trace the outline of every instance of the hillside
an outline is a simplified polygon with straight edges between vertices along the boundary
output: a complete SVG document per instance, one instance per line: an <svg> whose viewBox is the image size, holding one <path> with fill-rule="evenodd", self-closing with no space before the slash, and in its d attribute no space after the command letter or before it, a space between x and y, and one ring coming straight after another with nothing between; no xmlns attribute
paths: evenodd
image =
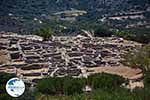
<svg viewBox="0 0 150 100"><path fill-rule="evenodd" d="M10 31L14 31L15 28L16 29L15 32L21 32L21 33L25 32L29 30L33 30L34 28L38 26L33 20L35 17L41 20L49 19L49 16L56 12L74 9L83 10L87 12L87 14L82 16L78 17L78 20L83 21L81 20L92 21L96 21L100 20L105 17L112 16L120 14L127 14L133 12L144 12L148 10L149 9L150 1L150 0L68 0L70 1L66 0L14 0L16 1L8 0L1 0L0 5L0 16L1 14L0 21L0 30ZM13 27L14 29L10 29ZM6 21L7 19L8 21L8 22ZM20 30L22 31L17 31ZM8 28L9 26L9 30Z"/></svg>
<svg viewBox="0 0 150 100"><path fill-rule="evenodd" d="M145 10L147 7L148 2L149 4L149 0L113 0L68 0L70 1L66 0L20 0L22 1L18 0L13 1L11 0L2 0L0 4L1 15L7 15L8 13L12 13L19 16L19 15L26 16L30 15L37 16L41 14L48 14L52 12L54 12L71 9L72 8L83 10L85 10L92 13L93 12L99 12L107 14L116 13L126 11L130 11L130 10L134 11L141 10Z"/></svg>

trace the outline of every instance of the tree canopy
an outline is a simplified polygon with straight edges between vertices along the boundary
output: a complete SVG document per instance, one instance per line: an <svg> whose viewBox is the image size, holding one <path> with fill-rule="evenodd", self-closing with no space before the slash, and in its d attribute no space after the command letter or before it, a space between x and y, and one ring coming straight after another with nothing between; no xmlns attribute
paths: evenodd
<svg viewBox="0 0 150 100"><path fill-rule="evenodd" d="M109 37L113 34L112 33L109 29L102 27L97 27L99 28L95 29L95 33L94 31L95 36L102 37Z"/></svg>
<svg viewBox="0 0 150 100"><path fill-rule="evenodd" d="M121 85L122 84L126 82L127 82L123 77L116 75L109 74L105 73L97 73L99 74L94 74L89 76L88 79L88 83L91 87L92 86L93 89L111 89L120 87Z"/></svg>
<svg viewBox="0 0 150 100"><path fill-rule="evenodd" d="M128 53L124 55L124 59L123 63L127 65L135 68L139 68L143 70L145 72L146 72L150 71L150 44L147 45L143 47L137 48L134 50L128 52Z"/></svg>
<svg viewBox="0 0 150 100"><path fill-rule="evenodd" d="M60 94L62 95L66 94L67 95L71 95L76 93L80 93L84 92L82 90L83 86L85 86L84 82L85 82L83 78L73 78L69 76L65 76L67 77L60 77L62 78L56 77L51 77L45 78L38 82L37 87L38 91L44 94L55 95L53 94L57 95L55 94L59 95Z"/></svg>
<svg viewBox="0 0 150 100"><path fill-rule="evenodd" d="M54 32L50 27L46 26L42 26L42 27L34 31L33 34L36 35L43 37L45 39L49 39L54 33Z"/></svg>

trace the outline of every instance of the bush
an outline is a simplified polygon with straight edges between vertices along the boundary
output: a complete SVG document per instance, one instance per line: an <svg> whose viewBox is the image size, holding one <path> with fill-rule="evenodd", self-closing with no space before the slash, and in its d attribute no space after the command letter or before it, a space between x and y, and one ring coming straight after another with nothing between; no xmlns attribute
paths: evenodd
<svg viewBox="0 0 150 100"><path fill-rule="evenodd" d="M145 100L149 100L150 96L150 72L145 72L144 75L144 88L142 92L140 93L143 94L144 94L144 98Z"/></svg>
<svg viewBox="0 0 150 100"><path fill-rule="evenodd" d="M13 74L12 74L1 72L0 75L0 84L6 84L7 81L11 78L15 77L17 75Z"/></svg>
<svg viewBox="0 0 150 100"><path fill-rule="evenodd" d="M92 86L93 89L111 89L119 87L121 87L119 86L127 81L122 77L117 75L115 75L104 73L100 73L98 74L94 74L88 77L88 83L91 87Z"/></svg>
<svg viewBox="0 0 150 100"><path fill-rule="evenodd" d="M125 65L135 68L140 68L145 74L145 72L149 72L150 70L150 52L149 54L150 50L150 44L146 45L145 46L140 48L136 48L136 49L131 51L124 55L123 56L124 60L122 61Z"/></svg>
<svg viewBox="0 0 150 100"><path fill-rule="evenodd" d="M58 91L61 91L62 83L61 78L55 77L51 78L53 77L48 77L50 78L45 78L39 81L37 85L38 91L44 94L57 94Z"/></svg>
<svg viewBox="0 0 150 100"><path fill-rule="evenodd" d="M134 35L129 33L130 32L122 31L118 31L120 32L115 32L117 33L113 34L119 37L121 37L128 40L133 40L134 39Z"/></svg>
<svg viewBox="0 0 150 100"><path fill-rule="evenodd" d="M53 84L54 88L57 92L55 93L58 93L58 91L62 91L63 95L63 96L54 95L56 96L49 95L51 96L47 95L45 97L45 99L56 100L72 100L70 99L77 100L149 100L150 96L150 87L149 87L146 85L144 89L142 88L137 88L132 91L129 90L123 87L121 87L119 86L127 80L122 77L117 75L115 75L105 73L101 73L97 74L94 74L88 77L88 84L94 87L91 93L82 93L82 87L86 86L85 85L85 82L86 80L82 78L74 78L67 76L68 77L58 78L54 77L54 79L50 77L42 80L39 82L46 81L43 83L48 82L47 84L50 84L50 82ZM145 74L144 84L149 84L150 80L149 74ZM50 89L47 85L40 87L46 90L47 89L45 88ZM43 99L43 95L41 95L42 97ZM47 91L48 92L47 94L49 94L49 92ZM51 88L51 85L50 86ZM63 90L60 90L61 89Z"/></svg>
<svg viewBox="0 0 150 100"><path fill-rule="evenodd" d="M110 37L112 34L111 30L110 32L109 29L103 28L104 27L100 27L94 30L96 31L94 32L95 36L102 37Z"/></svg>
<svg viewBox="0 0 150 100"><path fill-rule="evenodd" d="M33 32L33 35L37 35L43 37L45 39L49 39L52 35L53 34L55 33L53 31L50 27L46 26L42 26L42 27L38 29Z"/></svg>
<svg viewBox="0 0 150 100"><path fill-rule="evenodd" d="M104 90L98 89L100 90L94 90L91 92L87 94L87 93L78 94L69 96L50 96L44 98L47 100L149 100L148 98L146 99L143 97L144 92L141 90L135 91L137 92L132 92L127 89L123 88L116 88L118 89L110 90Z"/></svg>
<svg viewBox="0 0 150 100"><path fill-rule="evenodd" d="M4 93L0 94L0 100L12 100L12 99L7 93Z"/></svg>
<svg viewBox="0 0 150 100"><path fill-rule="evenodd" d="M135 36L136 37L131 40L136 41L142 43L150 43L150 33L148 34L146 34L142 33L144 34L140 33L142 34L138 34Z"/></svg>
<svg viewBox="0 0 150 100"><path fill-rule="evenodd" d="M150 34L148 33L144 33L144 29L142 32L134 34L133 32L137 31L137 32L139 31L136 30L132 31L122 31L116 32L113 34L119 37L121 37L125 39L138 42L142 43L146 43L146 44L150 42L150 38L149 40L150 36ZM148 31L150 30L145 30Z"/></svg>
<svg viewBox="0 0 150 100"><path fill-rule="evenodd" d="M51 77L45 78L38 82L37 87L39 92L40 92L44 94L48 94L53 95L59 94L63 95L61 94L71 95L77 93L81 93L82 91L82 89L85 85L85 83L84 79L80 78L73 78L68 76L66 77L61 78L57 77Z"/></svg>
<svg viewBox="0 0 150 100"><path fill-rule="evenodd" d="M64 78L64 87L63 85L64 93L67 95L71 95L77 93L82 93L83 92L82 89L84 88L85 84L85 79L79 78L65 77Z"/></svg>
<svg viewBox="0 0 150 100"><path fill-rule="evenodd" d="M145 73L144 80L144 86L146 87L150 87L150 72L146 72L148 73Z"/></svg>

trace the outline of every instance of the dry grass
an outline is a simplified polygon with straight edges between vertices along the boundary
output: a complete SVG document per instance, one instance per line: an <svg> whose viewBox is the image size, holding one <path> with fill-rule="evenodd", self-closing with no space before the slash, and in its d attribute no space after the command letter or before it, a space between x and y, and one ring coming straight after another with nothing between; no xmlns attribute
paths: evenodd
<svg viewBox="0 0 150 100"><path fill-rule="evenodd" d="M4 64L9 62L10 61L9 57L8 57L6 52L4 51L0 51L0 64Z"/></svg>
<svg viewBox="0 0 150 100"><path fill-rule="evenodd" d="M97 67L95 68L88 68L88 72L89 70L88 74L99 73L106 72L104 73L116 74L124 77L129 79L133 79L134 77L137 78L142 77L141 70L139 69L135 69L128 67ZM139 77L136 77L137 76Z"/></svg>

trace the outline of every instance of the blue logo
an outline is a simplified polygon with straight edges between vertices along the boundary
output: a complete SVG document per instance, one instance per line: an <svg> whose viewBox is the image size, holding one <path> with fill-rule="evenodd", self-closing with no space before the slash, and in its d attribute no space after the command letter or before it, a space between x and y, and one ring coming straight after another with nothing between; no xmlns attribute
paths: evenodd
<svg viewBox="0 0 150 100"><path fill-rule="evenodd" d="M13 78L9 80L6 85L6 90L9 95L13 97L18 97L22 95L24 93L25 89L25 85L23 81L18 78Z"/></svg>

